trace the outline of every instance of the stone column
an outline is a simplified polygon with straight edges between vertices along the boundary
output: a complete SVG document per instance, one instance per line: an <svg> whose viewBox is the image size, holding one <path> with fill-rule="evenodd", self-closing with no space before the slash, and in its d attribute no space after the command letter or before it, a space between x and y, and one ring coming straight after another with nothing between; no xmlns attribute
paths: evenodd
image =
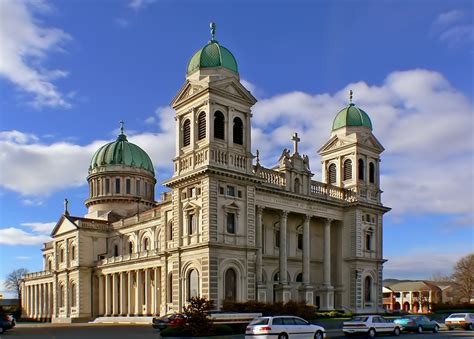
<svg viewBox="0 0 474 339"><path fill-rule="evenodd" d="M39 299L38 308L38 318L41 319L43 318L43 309L44 303L43 288L43 284L38 284Z"/></svg>
<svg viewBox="0 0 474 339"><path fill-rule="evenodd" d="M262 276L262 220L263 210L261 206L256 206L256 254L256 267L257 279L257 283L261 283L263 279Z"/></svg>
<svg viewBox="0 0 474 339"><path fill-rule="evenodd" d="M111 300L110 281L110 275L106 273L105 278L105 316L110 316L111 314Z"/></svg>
<svg viewBox="0 0 474 339"><path fill-rule="evenodd" d="M133 314L133 307L132 309L133 303L133 278L132 273L133 272L129 271L127 273L127 280L128 298L127 307L128 305L127 315L129 316Z"/></svg>
<svg viewBox="0 0 474 339"><path fill-rule="evenodd" d="M113 273L112 276L112 314L115 316L119 315L118 314L118 295L119 293L118 288L118 284L117 273Z"/></svg>
<svg viewBox="0 0 474 339"><path fill-rule="evenodd" d="M280 284L286 285L288 283L287 278L287 225L288 211L282 211L281 215L280 224L280 236L279 259L279 280Z"/></svg>
<svg viewBox="0 0 474 339"><path fill-rule="evenodd" d="M143 307L143 301L142 296L143 298L142 274L141 270L136 270L136 281L135 302L135 315L142 315Z"/></svg>
<svg viewBox="0 0 474 339"><path fill-rule="evenodd" d="M155 315L159 315L160 313L160 303L161 305L160 298L160 289L159 287L160 283L158 271L159 269L157 266L154 270L154 297L153 295L154 301L154 307L153 312Z"/></svg>
<svg viewBox="0 0 474 339"><path fill-rule="evenodd" d="M121 289L120 296L120 307L121 305L120 314L122 315L126 315L128 311L127 302L127 297L126 293L127 289L126 288L127 284L126 277L126 273L121 271L120 276L120 285Z"/></svg>
<svg viewBox="0 0 474 339"><path fill-rule="evenodd" d="M145 306L146 310L145 311L145 315L150 315L151 305L151 298L150 294L151 290L151 282L150 269L145 269L145 282L144 286L145 294Z"/></svg>
<svg viewBox="0 0 474 339"><path fill-rule="evenodd" d="M26 295L25 293L26 301L25 300L26 311L25 318L29 318L30 316L30 290L28 285L27 287L25 283L25 285Z"/></svg>
<svg viewBox="0 0 474 339"><path fill-rule="evenodd" d="M49 303L50 315L49 313L50 318L52 318L54 313L54 294L53 283L50 283L49 286L49 290L50 298Z"/></svg>
<svg viewBox="0 0 474 339"><path fill-rule="evenodd" d="M303 278L303 284L305 285L309 285L310 283L310 224L311 216L306 214L303 227L303 268L302 272Z"/></svg>
<svg viewBox="0 0 474 339"><path fill-rule="evenodd" d="M44 286L44 317L45 319L49 317L49 283L45 283Z"/></svg>
<svg viewBox="0 0 474 339"><path fill-rule="evenodd" d="M104 314L104 290L104 276L100 274L98 277L98 314L99 316L103 316Z"/></svg>
<svg viewBox="0 0 474 339"><path fill-rule="evenodd" d="M324 226L324 237L323 270L323 288L321 302L321 310L334 310L334 289L331 283L331 237L330 228L332 219L326 219Z"/></svg>

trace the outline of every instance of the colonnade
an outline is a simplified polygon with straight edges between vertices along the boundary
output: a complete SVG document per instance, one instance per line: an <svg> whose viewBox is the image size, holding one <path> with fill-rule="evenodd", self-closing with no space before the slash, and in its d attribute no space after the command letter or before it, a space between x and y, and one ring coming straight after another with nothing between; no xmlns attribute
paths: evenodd
<svg viewBox="0 0 474 339"><path fill-rule="evenodd" d="M331 283L331 227L332 219L324 219L323 265L322 302L321 309L334 309L334 288ZM279 297L280 301L286 302L291 298L291 294L289 290L288 280L286 272L288 271L288 255L287 251L288 233L288 217L289 211L281 211L280 219L279 270L279 288L281 289ZM310 222L313 215L305 215L303 226L303 242L302 279L306 302L312 304L313 302L313 287L310 280L310 263L311 259L310 250ZM262 231L263 219L263 206L256 206L256 235L257 259L256 257L257 286L261 286L261 288L265 288L263 283L262 244L263 236Z"/></svg>
<svg viewBox="0 0 474 339"><path fill-rule="evenodd" d="M22 297L22 307L26 313L26 317L32 319L51 319L53 312L53 282L47 282L45 283L40 283L32 285L23 286Z"/></svg>
<svg viewBox="0 0 474 339"><path fill-rule="evenodd" d="M99 276L99 315L110 316L129 316L160 315L161 299L161 267L153 267L155 268L138 269L134 270L103 274Z"/></svg>

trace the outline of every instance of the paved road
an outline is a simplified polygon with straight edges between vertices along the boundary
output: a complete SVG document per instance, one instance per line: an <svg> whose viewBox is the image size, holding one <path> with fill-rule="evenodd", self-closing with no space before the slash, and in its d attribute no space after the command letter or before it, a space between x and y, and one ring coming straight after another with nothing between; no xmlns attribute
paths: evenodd
<svg viewBox="0 0 474 339"><path fill-rule="evenodd" d="M150 325L100 325L84 324L62 325L38 324L18 324L15 328L0 335L0 339L79 339L130 339L150 339L152 338L157 339L161 338L158 331L153 329ZM413 334L411 333L403 334L399 337L391 336L379 336L380 339L461 339L474 338L474 332L462 331L443 331L437 334L433 334L428 332L421 334ZM340 330L328 330L328 337L333 338L345 338ZM236 335L234 336L220 337L223 339L243 339L244 335ZM350 337L356 339L356 338L365 339L365 337Z"/></svg>

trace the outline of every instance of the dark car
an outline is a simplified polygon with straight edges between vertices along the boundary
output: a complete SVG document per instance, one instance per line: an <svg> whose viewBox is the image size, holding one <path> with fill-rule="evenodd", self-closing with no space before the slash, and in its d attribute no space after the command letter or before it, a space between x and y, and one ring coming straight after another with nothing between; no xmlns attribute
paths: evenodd
<svg viewBox="0 0 474 339"><path fill-rule="evenodd" d="M185 325L187 321L187 317L183 314L175 313L171 314L168 314L162 317L158 318L153 318L153 328L162 330L168 327L172 327Z"/></svg>
<svg viewBox="0 0 474 339"><path fill-rule="evenodd" d="M6 317L6 319L10 321L12 323L12 327L15 327L16 323L16 319L12 316L14 315L8 314Z"/></svg>
<svg viewBox="0 0 474 339"><path fill-rule="evenodd" d="M2 333L9 329L11 329L13 326L11 321L6 318L6 316L1 316L0 319L0 333Z"/></svg>
<svg viewBox="0 0 474 339"><path fill-rule="evenodd" d="M439 330L439 326L437 322L428 318L424 315L409 315L399 319L395 319L394 322L402 326L405 331L410 331L420 333L424 331L432 331L436 334Z"/></svg>

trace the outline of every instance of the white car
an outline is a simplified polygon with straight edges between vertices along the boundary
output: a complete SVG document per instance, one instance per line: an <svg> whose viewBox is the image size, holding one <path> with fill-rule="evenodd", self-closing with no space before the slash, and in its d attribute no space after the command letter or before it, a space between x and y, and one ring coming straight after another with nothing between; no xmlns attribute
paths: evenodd
<svg viewBox="0 0 474 339"><path fill-rule="evenodd" d="M325 329L322 327L317 325L311 324L302 318L294 316L268 316L264 317L259 317L254 319L246 328L246 338L258 339L262 338L276 338L280 339L305 338L323 339L326 335Z"/></svg>
<svg viewBox="0 0 474 339"><path fill-rule="evenodd" d="M354 317L351 321L347 321L343 323L343 331L346 336L353 334L367 334L371 338L375 337L379 333L391 333L399 337L402 327L398 324L394 323L387 320L381 316L377 315L368 315L366 316L358 316Z"/></svg>
<svg viewBox="0 0 474 339"><path fill-rule="evenodd" d="M470 313L454 313L449 316L449 317L445 319L445 324L449 330L451 330L455 328L463 328L467 330L473 330L474 326L474 314Z"/></svg>

